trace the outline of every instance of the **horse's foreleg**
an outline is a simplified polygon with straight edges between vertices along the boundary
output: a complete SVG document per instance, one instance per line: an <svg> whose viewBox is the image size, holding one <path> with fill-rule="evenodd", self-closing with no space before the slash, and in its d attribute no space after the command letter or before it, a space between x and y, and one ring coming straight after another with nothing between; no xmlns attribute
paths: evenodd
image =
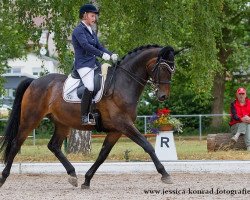
<svg viewBox="0 0 250 200"><path fill-rule="evenodd" d="M134 125L127 124L126 126L125 124L125 130L124 134L137 144L143 148L150 156L155 165L155 166L157 170L162 176L161 180L165 183L172 183L170 175L167 173L164 167L161 163L156 155L155 151L153 147L150 142L148 142L146 138L138 131Z"/></svg>
<svg viewBox="0 0 250 200"><path fill-rule="evenodd" d="M111 150L115 144L121 136L123 134L117 133L109 133L106 137L103 143L101 150L97 159L95 162L87 172L85 175L85 181L80 188L85 189L89 188L90 184L90 182L93 176L99 167L105 160L109 154Z"/></svg>
<svg viewBox="0 0 250 200"><path fill-rule="evenodd" d="M53 136L48 144L48 149L55 155L65 168L69 176L68 180L70 184L76 187L78 186L78 183L76 174L75 169L73 166L65 156L61 150L61 147L63 142L66 137L66 136L70 130L68 127L64 127L63 125L56 124L55 127L55 131Z"/></svg>

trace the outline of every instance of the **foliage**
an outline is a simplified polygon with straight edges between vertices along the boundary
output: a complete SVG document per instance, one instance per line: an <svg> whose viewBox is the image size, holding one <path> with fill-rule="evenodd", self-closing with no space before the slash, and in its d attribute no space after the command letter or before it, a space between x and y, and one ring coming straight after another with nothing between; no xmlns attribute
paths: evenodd
<svg viewBox="0 0 250 200"><path fill-rule="evenodd" d="M130 49L141 44L154 43L158 43L162 45L171 44L177 49L182 47L186 48L185 53L181 54L177 59L177 72L174 78L173 87L179 85L185 93L184 97L188 97L180 100L185 103L186 98L191 104L187 107L179 105L182 109L181 112L185 112L191 114L200 110L204 113L211 112L211 108L213 100L212 86L217 89L214 76L224 70L223 59L222 49L227 50L227 46L234 47L230 57L226 62L232 70L227 71L230 77L233 71L237 71L241 68L249 67L249 33L249 9L250 7L246 0L226 0L162 1L157 1L157 4L152 5L152 1L129 1L124 4L119 1L102 0L101 5L102 11L100 19L102 36L111 48L115 48L122 53L127 52L123 49ZM148 101L142 101L138 113L149 112L149 106L145 105ZM158 103L151 101L153 103L151 110L158 108ZM109 4L113 5L114 12L109 12ZM198 108L191 113L189 112L192 107ZM223 100L224 91L221 91L221 97ZM146 106L145 111L140 112L144 106ZM145 23L136 23L141 21ZM199 105L195 105L198 101Z"/></svg>
<svg viewBox="0 0 250 200"><path fill-rule="evenodd" d="M40 124L36 129L36 137L41 138L50 138L51 136L54 132L54 125L50 120L46 119L42 120Z"/></svg>
<svg viewBox="0 0 250 200"><path fill-rule="evenodd" d="M102 14L100 17L101 24L104 24L100 29L104 38L110 38L108 44L122 53L126 52L126 49L131 49L142 44L155 43L162 45L170 44L177 49L183 47L187 48L186 54L188 54L189 68L186 72L187 76L191 77L189 85L195 95L210 95L209 91L211 90L214 72L218 69L217 56L217 51L214 36L220 34L216 16L220 14L220 1L179 1L158 1L152 5L152 1L129 1L125 4L120 1L111 0L102 0L100 5L102 9ZM113 5L114 12L109 12L109 4ZM118 17L123 20L117 20ZM142 21L145 23L136 23Z"/></svg>
<svg viewBox="0 0 250 200"><path fill-rule="evenodd" d="M232 1L227 0L225 2L222 19L223 21L223 39L219 45L226 49L226 51L230 54L226 62L223 67L227 72L227 79L225 93L224 105L224 109L227 113L229 110L230 104L235 98L235 92L238 87L246 87L249 91L249 81L248 77L250 62L250 47L250 36L249 32L250 20L249 16L250 14L250 8L249 1L244 0Z"/></svg>
<svg viewBox="0 0 250 200"><path fill-rule="evenodd" d="M182 76L180 71L177 71L174 77L173 83L171 86L171 91L170 96L168 100L162 103L158 102L156 98L154 98L154 94L149 85L146 89L144 93L141 98L138 110L139 115L150 115L154 112L159 108L163 107L167 107L171 109L171 115L179 115L206 114L211 112L211 98L209 98L205 95L198 98L195 97L192 92L186 84L181 85L175 84L175 76ZM183 133L185 134L192 133L199 128L199 122L197 116L192 118L181 118L181 122L183 123ZM208 126L212 118L203 118L202 122L204 127ZM183 82L189 83L184 79L183 77Z"/></svg>
<svg viewBox="0 0 250 200"><path fill-rule="evenodd" d="M36 137L39 138L51 138L52 135L54 131L54 127L53 123L49 120L47 119L43 119L45 120L42 120L39 126L35 129ZM3 120L1 120L0 123L0 136L4 134L3 133L7 124L7 121ZM3 119L2 117L1 119Z"/></svg>
<svg viewBox="0 0 250 200"><path fill-rule="evenodd" d="M218 50L218 61L221 65L221 70L216 73L216 76L214 76L213 97L213 108L212 113L223 113L223 108L228 109L230 102L229 102L232 97L234 97L235 92L235 88L229 86L244 84L250 80L245 78L245 80L241 77L248 77L250 61L249 55L250 53L250 47L249 49L250 41L249 27L250 19L249 17L250 13L250 6L249 1L245 0L224 0L222 5L221 14L217 19L220 23L221 37L216 37L216 47ZM221 121L215 119L212 123L213 126L221 125ZM246 74L243 76L240 74ZM230 88L230 91L226 90Z"/></svg>
<svg viewBox="0 0 250 200"><path fill-rule="evenodd" d="M56 49L58 54L58 59L60 62L60 68L67 73L70 71L73 61L73 54L69 47L70 47L68 40L71 34L73 28L77 22L78 18L78 14L77 11L81 4L85 2L77 0L59 1L44 1L40 0L36 1L30 0L16 0L17 9L16 11L18 14L20 23L30 31L30 39L33 43L33 51L40 48L38 43L41 32L43 29L47 29L51 33L55 33L53 39L56 45ZM44 20L39 24L34 24L34 20L38 17Z"/></svg>
<svg viewBox="0 0 250 200"><path fill-rule="evenodd" d="M4 0L0 2L0 21L1 25L0 34L0 45L1 43L0 52L0 75L1 75L6 72L7 64L7 60L10 59L14 58L19 57L25 54L25 51L27 42L28 34L24 27L19 23L15 23L18 22L18 13L14 12L16 11L11 1ZM4 93L3 92L3 84L5 80L4 80L2 76L0 76L0 94Z"/></svg>
<svg viewBox="0 0 250 200"><path fill-rule="evenodd" d="M172 90L170 101L162 104L150 99L152 92L151 88L146 88L138 109L139 114L149 114L160 107L170 107L174 114L187 114L210 113L213 99L211 90L213 85L217 85L214 81L215 74L226 71L228 81L226 88L226 105L233 97L237 86L242 83L237 82L238 78L232 74L248 68L250 63L249 50L250 37L249 30L250 21L249 19L250 7L247 0L177 0L173 1L169 0L148 1L134 0L97 0L100 11L98 23L100 40L106 47L122 56L135 47L147 44L172 45L176 49L185 48L185 52L176 57L177 71L173 79ZM48 29L50 33L54 33L53 40L55 41L61 68L66 74L70 72L73 60L73 53L70 47L69 40L72 31L78 22L78 10L81 5L90 1L70 0L66 1L58 0L51 1L37 0L4 0L1 1L0 18L1 23L0 38L0 74L3 74L8 59L19 57L30 51L38 52L39 47L39 38L43 29ZM35 17L42 17L45 21L38 25L33 23ZM0 89L4 80L0 78ZM224 96L223 90L220 97ZM184 124L191 123L187 120Z"/></svg>
<svg viewBox="0 0 250 200"><path fill-rule="evenodd" d="M6 125L6 121L1 120L0 123L0 136L2 136Z"/></svg>

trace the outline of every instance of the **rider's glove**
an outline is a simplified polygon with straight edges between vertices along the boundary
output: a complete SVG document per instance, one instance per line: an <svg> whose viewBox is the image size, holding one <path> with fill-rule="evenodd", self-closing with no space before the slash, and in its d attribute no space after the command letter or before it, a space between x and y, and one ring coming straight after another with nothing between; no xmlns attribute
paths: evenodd
<svg viewBox="0 0 250 200"><path fill-rule="evenodd" d="M106 53L103 53L102 58L103 59L106 61L109 61L110 59L110 55Z"/></svg>
<svg viewBox="0 0 250 200"><path fill-rule="evenodd" d="M111 57L112 61L115 62L118 60L118 54L112 54Z"/></svg>

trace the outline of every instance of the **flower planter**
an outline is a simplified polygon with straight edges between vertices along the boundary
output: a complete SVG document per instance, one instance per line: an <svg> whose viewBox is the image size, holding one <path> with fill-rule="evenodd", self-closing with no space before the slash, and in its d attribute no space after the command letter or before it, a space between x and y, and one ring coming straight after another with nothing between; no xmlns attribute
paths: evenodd
<svg viewBox="0 0 250 200"><path fill-rule="evenodd" d="M173 126L169 125L165 125L163 126L162 126L158 129L161 131L173 131Z"/></svg>
<svg viewBox="0 0 250 200"><path fill-rule="evenodd" d="M182 132L182 124L179 120L175 118L170 116L170 110L166 108L162 109L158 109L158 111L152 115L152 116L149 121L150 125L151 132L155 133L159 133L161 131L170 131L174 130L178 132Z"/></svg>

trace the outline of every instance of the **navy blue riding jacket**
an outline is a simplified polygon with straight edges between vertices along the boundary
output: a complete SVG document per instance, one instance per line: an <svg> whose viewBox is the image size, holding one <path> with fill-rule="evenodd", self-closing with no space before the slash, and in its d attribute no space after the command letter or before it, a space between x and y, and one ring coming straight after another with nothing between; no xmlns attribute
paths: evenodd
<svg viewBox="0 0 250 200"><path fill-rule="evenodd" d="M110 54L108 55L112 55L112 53L103 47L99 42L96 34L94 31L90 32L83 22L81 22L74 30L72 36L72 43L74 48L75 54L75 58L74 69L79 69L83 67L87 67L94 68L96 64L98 66L100 65L96 58L96 56L101 57L103 57L102 56L104 52Z"/></svg>

